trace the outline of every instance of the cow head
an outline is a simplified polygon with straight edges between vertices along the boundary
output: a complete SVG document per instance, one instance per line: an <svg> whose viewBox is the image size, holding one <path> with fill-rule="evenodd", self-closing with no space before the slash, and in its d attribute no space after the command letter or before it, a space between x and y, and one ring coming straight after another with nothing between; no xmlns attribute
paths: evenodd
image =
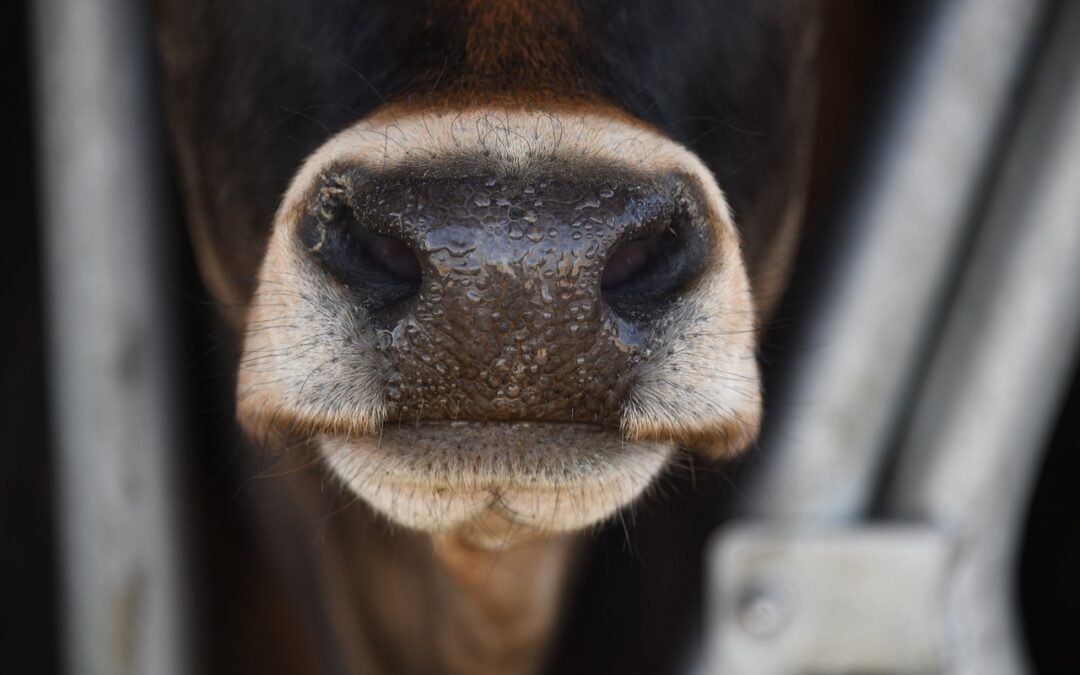
<svg viewBox="0 0 1080 675"><path fill-rule="evenodd" d="M309 447L355 493L394 522L431 532L463 531L482 544L505 543L507 536L578 529L600 521L641 495L680 447L716 458L739 452L757 432L761 403L754 339L758 323L782 283L802 202L811 104L812 2L707 3L457 0L426 2L163 2L159 13L173 124L203 276L243 337L237 392L239 416L249 432L282 448Z"/></svg>

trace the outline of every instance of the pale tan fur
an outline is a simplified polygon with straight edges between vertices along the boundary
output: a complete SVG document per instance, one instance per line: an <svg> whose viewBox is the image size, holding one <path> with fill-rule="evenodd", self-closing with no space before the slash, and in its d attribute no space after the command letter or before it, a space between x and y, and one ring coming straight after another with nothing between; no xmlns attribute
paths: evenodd
<svg viewBox="0 0 1080 675"><path fill-rule="evenodd" d="M479 522L484 525L471 528L473 540L495 549L529 530L560 532L579 530L600 521L635 499L644 487L661 471L674 448L670 444L645 441L618 442L610 433L588 425L516 423L485 429L469 424L429 424L403 430L389 428L376 437L347 440L331 436L321 437L319 447L330 468L370 505L396 522L425 531L447 531ZM497 514L510 527L496 528L488 517ZM464 448L449 448L451 442Z"/></svg>

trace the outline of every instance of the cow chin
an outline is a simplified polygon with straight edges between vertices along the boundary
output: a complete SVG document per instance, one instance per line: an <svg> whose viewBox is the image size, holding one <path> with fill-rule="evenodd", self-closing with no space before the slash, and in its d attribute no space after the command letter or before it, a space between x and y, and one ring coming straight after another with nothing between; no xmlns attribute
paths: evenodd
<svg viewBox="0 0 1080 675"><path fill-rule="evenodd" d="M412 425L386 425L378 436L354 438L321 434L317 442L319 451L333 472L367 503L395 523L432 533L466 533L473 544L498 547L537 534L577 531L607 519L640 496L664 468L676 446L670 443L624 440L618 432L589 424L534 423L428 422Z"/></svg>
<svg viewBox="0 0 1080 675"><path fill-rule="evenodd" d="M313 439L325 463L352 491L395 523L431 532L470 530L478 542L497 543L530 532L562 532L584 528L608 518L646 492L680 446L717 458L737 453L757 434L760 406L753 303L734 225L716 180L693 154L660 133L620 114L574 110L558 114L482 110L442 114L381 112L330 139L302 166L279 209L247 318L238 385L238 413L250 433L263 437L271 428ZM688 279L622 314L601 293L602 259L623 241L665 230L674 234L674 252L659 261L673 271L654 282L662 286L689 268ZM343 211L385 224L378 233L405 241L424 258L411 287L406 259L385 254L382 264L405 272L372 278L350 267L356 239L334 243L334 218ZM528 193L528 208L542 201L519 182L554 174L547 200L516 237L499 219ZM446 194L462 196L453 226L429 225ZM597 257L584 246L590 241L608 241ZM610 189L588 187L599 171ZM498 279L481 294L476 279ZM458 258L444 257L449 246L465 251ZM576 335L561 345L547 334ZM460 174L446 174L445 166L466 167ZM421 229L400 225L414 216ZM648 276L639 285L652 293Z"/></svg>

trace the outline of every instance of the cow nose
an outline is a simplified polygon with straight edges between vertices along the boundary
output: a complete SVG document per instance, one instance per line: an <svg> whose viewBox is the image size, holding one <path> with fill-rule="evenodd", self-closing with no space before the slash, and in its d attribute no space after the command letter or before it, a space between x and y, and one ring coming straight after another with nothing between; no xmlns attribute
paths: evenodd
<svg viewBox="0 0 1080 675"><path fill-rule="evenodd" d="M438 176L377 176L358 170L335 173L319 190L300 229L301 243L365 311L385 375L384 390L392 418L455 420L616 422L635 365L649 358L648 335L661 328L669 311L706 263L709 236L683 180L678 177L640 178L595 173L576 177Z"/></svg>

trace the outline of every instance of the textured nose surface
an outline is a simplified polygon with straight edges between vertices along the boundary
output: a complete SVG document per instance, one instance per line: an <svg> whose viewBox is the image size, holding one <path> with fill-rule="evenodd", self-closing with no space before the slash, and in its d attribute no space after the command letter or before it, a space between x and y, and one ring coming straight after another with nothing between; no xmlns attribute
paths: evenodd
<svg viewBox="0 0 1080 675"><path fill-rule="evenodd" d="M399 178L350 178L346 199L354 227L411 248L420 270L413 293L401 293L396 301L369 308L376 327L376 347L383 364L389 420L523 420L616 423L634 364L649 356L642 345L642 326L615 311L600 293L605 266L614 251L627 242L670 229L676 201L664 181L523 179L488 176L422 179L412 174ZM329 256L330 246L319 250Z"/></svg>

